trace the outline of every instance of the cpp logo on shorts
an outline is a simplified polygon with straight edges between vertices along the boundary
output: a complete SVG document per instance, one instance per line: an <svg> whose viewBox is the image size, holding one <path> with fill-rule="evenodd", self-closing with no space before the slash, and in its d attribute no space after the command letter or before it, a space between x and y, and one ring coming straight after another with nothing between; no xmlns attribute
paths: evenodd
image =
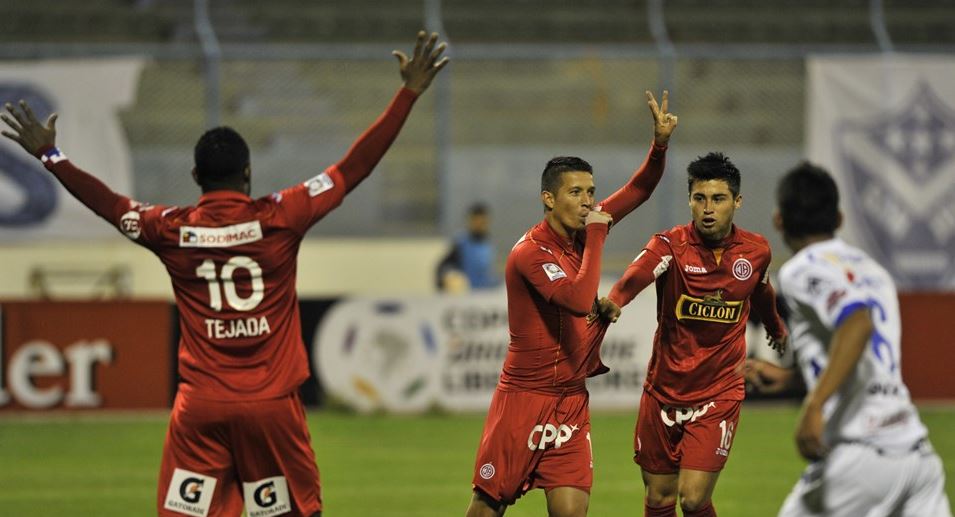
<svg viewBox="0 0 955 517"><path fill-rule="evenodd" d="M735 278L741 281L749 280L753 272L752 264L746 258L738 258L733 264L733 273Z"/></svg>
<svg viewBox="0 0 955 517"><path fill-rule="evenodd" d="M559 427L549 424L539 424L533 427L528 437L527 446L531 451L547 449L548 444L553 444L553 448L560 448L562 444L570 440L574 432L578 430L579 426L568 426L560 423Z"/></svg>
<svg viewBox="0 0 955 517"><path fill-rule="evenodd" d="M217 482L216 478L200 474L176 467L170 482L165 499L164 508L170 510L187 515L199 517L204 517L208 514L210 505Z"/></svg>
<svg viewBox="0 0 955 517"><path fill-rule="evenodd" d="M482 465L479 471L480 477L486 480L492 479L496 472L495 467L491 463L487 463Z"/></svg>
<svg viewBox="0 0 955 517"><path fill-rule="evenodd" d="M697 407L691 407L681 408L663 405L660 412L661 419L667 427L672 427L675 425L682 425L687 422L694 422L700 417L706 414L709 409L716 406L715 402L711 402ZM670 412L673 415L671 419Z"/></svg>
<svg viewBox="0 0 955 517"><path fill-rule="evenodd" d="M262 517L286 514L292 511L286 478L282 476L276 476L252 482L243 482L244 499L246 504L246 512L249 517Z"/></svg>

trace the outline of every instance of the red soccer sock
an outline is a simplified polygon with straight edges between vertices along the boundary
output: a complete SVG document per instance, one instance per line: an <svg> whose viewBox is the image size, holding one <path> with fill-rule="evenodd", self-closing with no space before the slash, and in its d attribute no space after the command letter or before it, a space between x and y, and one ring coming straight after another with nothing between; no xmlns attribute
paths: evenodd
<svg viewBox="0 0 955 517"><path fill-rule="evenodd" d="M695 511L691 511L683 510L683 517L717 517L717 514L711 500L706 506Z"/></svg>
<svg viewBox="0 0 955 517"><path fill-rule="evenodd" d="M644 517L677 517L676 510L676 504L674 503L670 505L662 507L652 507L645 503L645 510Z"/></svg>

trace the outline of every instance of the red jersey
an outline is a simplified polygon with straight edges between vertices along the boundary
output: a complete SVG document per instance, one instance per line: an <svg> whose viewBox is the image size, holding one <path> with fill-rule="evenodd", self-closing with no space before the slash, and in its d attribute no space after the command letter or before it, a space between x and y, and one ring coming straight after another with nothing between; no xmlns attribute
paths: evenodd
<svg viewBox="0 0 955 517"><path fill-rule="evenodd" d="M599 347L606 329L606 323L587 324L585 316L591 311L599 287L601 254L608 230L607 224L589 224L572 242L557 234L545 220L526 232L513 248L507 260L505 275L508 303L510 342L498 388L507 391L530 391L553 394L584 392L586 377L606 372L599 358ZM665 169L665 147L652 146L645 161L626 185L602 202L595 205L612 216L617 223L649 197Z"/></svg>
<svg viewBox="0 0 955 517"><path fill-rule="evenodd" d="M707 247L691 222L654 236L611 290L610 298L622 308L655 279L657 292L657 314L658 324L644 389L666 405L686 407L716 399L742 400L745 394L743 378L738 370L746 355L745 332L751 304L772 336L781 339L787 333L776 310L775 296L767 271L771 258L770 247L763 236L733 226L730 235L717 247Z"/></svg>
<svg viewBox="0 0 955 517"><path fill-rule="evenodd" d="M179 375L181 392L212 400L257 400L279 398L295 390L309 375L307 356L302 339L296 290L296 261L301 240L311 226L343 201L344 196L371 172L398 133L416 98L412 91L401 88L383 115L358 139L342 160L301 184L256 200L237 191L220 190L204 193L195 207L168 207L144 205L113 192L96 179L75 167L55 148L40 150L45 165L77 198L135 242L155 252L170 274L180 318Z"/></svg>

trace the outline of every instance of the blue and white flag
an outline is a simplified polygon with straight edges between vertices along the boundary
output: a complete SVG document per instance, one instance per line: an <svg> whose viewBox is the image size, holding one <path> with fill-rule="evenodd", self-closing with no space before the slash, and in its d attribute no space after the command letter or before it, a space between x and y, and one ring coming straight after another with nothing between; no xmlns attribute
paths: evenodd
<svg viewBox="0 0 955 517"><path fill-rule="evenodd" d="M100 179L113 190L126 195L132 194L131 158L118 112L133 103L144 60L136 58L23 62L0 64L0 103L16 104L21 98L29 103L40 120L44 122L51 112L57 112L57 146L77 165ZM35 239L78 239L119 235L114 229L73 198L40 163L12 141L2 137L0 141L0 241Z"/></svg>
<svg viewBox="0 0 955 517"><path fill-rule="evenodd" d="M809 160L830 169L839 184L845 221L842 238L865 249L891 272L902 290L955 290L955 58L943 56L887 55L855 57L819 57L808 60L807 153Z"/></svg>

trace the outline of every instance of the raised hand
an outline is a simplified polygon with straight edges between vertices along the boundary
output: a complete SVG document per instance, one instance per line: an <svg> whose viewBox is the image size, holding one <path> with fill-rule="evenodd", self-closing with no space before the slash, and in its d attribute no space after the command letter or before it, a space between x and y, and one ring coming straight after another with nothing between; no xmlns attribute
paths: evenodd
<svg viewBox="0 0 955 517"><path fill-rule="evenodd" d="M438 59L447 47L445 41L437 45L438 33L431 33L429 37L423 30L418 33L415 47L411 58L399 50L395 50L391 53L399 60L401 76L404 82L404 86L419 95L426 90L435 76L449 61L448 57Z"/></svg>
<svg viewBox="0 0 955 517"><path fill-rule="evenodd" d="M56 130L55 123L58 115L54 113L50 115L45 124L39 123L30 106L22 99L19 103L19 110L9 103L5 104L6 113L0 113L0 117L12 131L2 130L0 134L16 142L32 155L36 156L42 148L55 145Z"/></svg>
<svg viewBox="0 0 955 517"><path fill-rule="evenodd" d="M645 91L648 101L648 105L654 120L654 143L659 146L666 146L673 131L678 123L678 117L674 114L668 112L668 90L663 91L661 103L658 105L656 100L651 91Z"/></svg>

